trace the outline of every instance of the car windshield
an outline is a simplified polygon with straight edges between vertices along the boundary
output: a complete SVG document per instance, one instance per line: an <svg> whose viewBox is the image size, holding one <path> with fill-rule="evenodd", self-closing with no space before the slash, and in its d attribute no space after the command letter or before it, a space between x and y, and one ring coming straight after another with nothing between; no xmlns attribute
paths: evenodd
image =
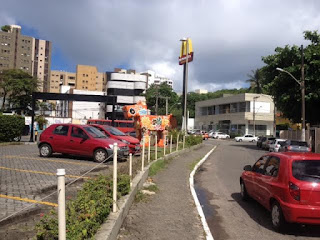
<svg viewBox="0 0 320 240"><path fill-rule="evenodd" d="M94 138L107 138L106 135L105 135L97 129L93 127L89 126L85 127L84 128L88 134Z"/></svg>
<svg viewBox="0 0 320 240"><path fill-rule="evenodd" d="M103 126L103 128L111 134L117 136L126 136L123 132L114 127L108 126Z"/></svg>
<svg viewBox="0 0 320 240"><path fill-rule="evenodd" d="M298 160L292 162L292 174L296 179L309 182L320 182L320 160Z"/></svg>

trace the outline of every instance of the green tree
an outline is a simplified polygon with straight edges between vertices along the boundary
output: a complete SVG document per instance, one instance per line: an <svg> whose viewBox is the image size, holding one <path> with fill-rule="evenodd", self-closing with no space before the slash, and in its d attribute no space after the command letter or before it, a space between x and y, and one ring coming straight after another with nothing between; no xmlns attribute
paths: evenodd
<svg viewBox="0 0 320 240"><path fill-rule="evenodd" d="M9 70L3 70L0 74L0 92L2 92L3 102L2 106L2 110L6 109L5 108L5 102L8 97L11 106L17 109L24 110L31 105L32 97L32 93L37 90L39 83L37 78L33 77L27 73L20 70L11 69Z"/></svg>
<svg viewBox="0 0 320 240"><path fill-rule="evenodd" d="M156 110L156 97L159 96L164 97L168 97L168 110L172 110L173 107L178 108L178 104L179 98L176 92L174 92L172 88L167 84L165 83L161 83L163 84L157 85L153 84L147 89L145 94L147 106L151 110L152 114L155 114ZM158 98L158 114L163 116L166 112L166 100L162 98Z"/></svg>
<svg viewBox="0 0 320 240"><path fill-rule="evenodd" d="M1 27L1 30L4 32L8 32L12 29L11 28L9 25L5 25Z"/></svg>
<svg viewBox="0 0 320 240"><path fill-rule="evenodd" d="M295 78L299 79L301 75L301 52L299 47L295 45L291 46L287 45L284 48L277 47L274 54L268 56L262 57L262 59L266 65L261 69L263 76L263 85L266 93L272 95L278 109L288 118L295 122L301 122L301 91L300 86L292 77L285 73L277 71L276 68L281 68L291 73ZM305 98L306 102L306 121L312 124L320 124L319 112L315 110L320 103L320 36L317 31L304 31L304 38L312 43L305 47L304 55L305 65L306 94Z"/></svg>
<svg viewBox="0 0 320 240"><path fill-rule="evenodd" d="M250 71L253 73L246 75L250 78L249 79L245 81L250 83L250 87L249 90L251 90L255 93L260 94L263 92L262 89L262 81L263 75L260 70L260 69Z"/></svg>

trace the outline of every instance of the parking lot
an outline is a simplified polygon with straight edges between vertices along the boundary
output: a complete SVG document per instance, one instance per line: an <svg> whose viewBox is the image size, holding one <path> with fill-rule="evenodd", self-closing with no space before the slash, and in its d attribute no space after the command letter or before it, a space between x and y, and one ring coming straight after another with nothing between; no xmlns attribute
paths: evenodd
<svg viewBox="0 0 320 240"><path fill-rule="evenodd" d="M67 183L79 177L87 171L98 165L90 159L78 157L66 156L59 154L54 155L49 158L43 158L39 157L37 145L33 144L34 145L20 145L0 146L0 221L14 213L21 210L34 202L36 205L27 210L29 211L40 206L54 207L57 206L55 197L41 201L41 198L47 194L48 192L56 189L57 180L56 173L57 169L62 168L66 169L66 181ZM107 163L99 166L94 173L91 173L81 178L82 179L88 178L99 171L105 171L109 168Z"/></svg>

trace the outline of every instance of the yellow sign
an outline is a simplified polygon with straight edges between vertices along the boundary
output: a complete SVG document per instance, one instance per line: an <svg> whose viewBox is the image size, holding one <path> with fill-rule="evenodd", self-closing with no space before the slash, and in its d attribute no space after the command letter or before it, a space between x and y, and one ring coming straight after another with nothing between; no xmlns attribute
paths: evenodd
<svg viewBox="0 0 320 240"><path fill-rule="evenodd" d="M187 47L188 49L188 62L194 61L193 60L193 55L192 42L190 38L187 38L187 40L182 42L180 53L179 60L179 65L182 65L186 63L186 62L187 56L186 58L187 52Z"/></svg>

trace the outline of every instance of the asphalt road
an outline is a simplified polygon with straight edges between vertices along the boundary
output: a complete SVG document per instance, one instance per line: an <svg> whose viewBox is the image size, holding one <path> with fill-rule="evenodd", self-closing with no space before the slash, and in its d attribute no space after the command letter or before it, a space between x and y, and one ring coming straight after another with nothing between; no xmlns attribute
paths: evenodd
<svg viewBox="0 0 320 240"><path fill-rule="evenodd" d="M259 239L263 240L288 239L320 239L320 226L303 226L296 224L291 224L286 230L286 234L277 233L272 229L270 213L253 200L246 202L242 202L240 194L239 179L244 165L252 164L266 151L258 150L255 143L238 143L234 141L216 140L209 140L206 144L218 145L216 149L202 166L197 174L195 178L196 188L197 193L205 214L209 226L215 240L240 239Z"/></svg>

